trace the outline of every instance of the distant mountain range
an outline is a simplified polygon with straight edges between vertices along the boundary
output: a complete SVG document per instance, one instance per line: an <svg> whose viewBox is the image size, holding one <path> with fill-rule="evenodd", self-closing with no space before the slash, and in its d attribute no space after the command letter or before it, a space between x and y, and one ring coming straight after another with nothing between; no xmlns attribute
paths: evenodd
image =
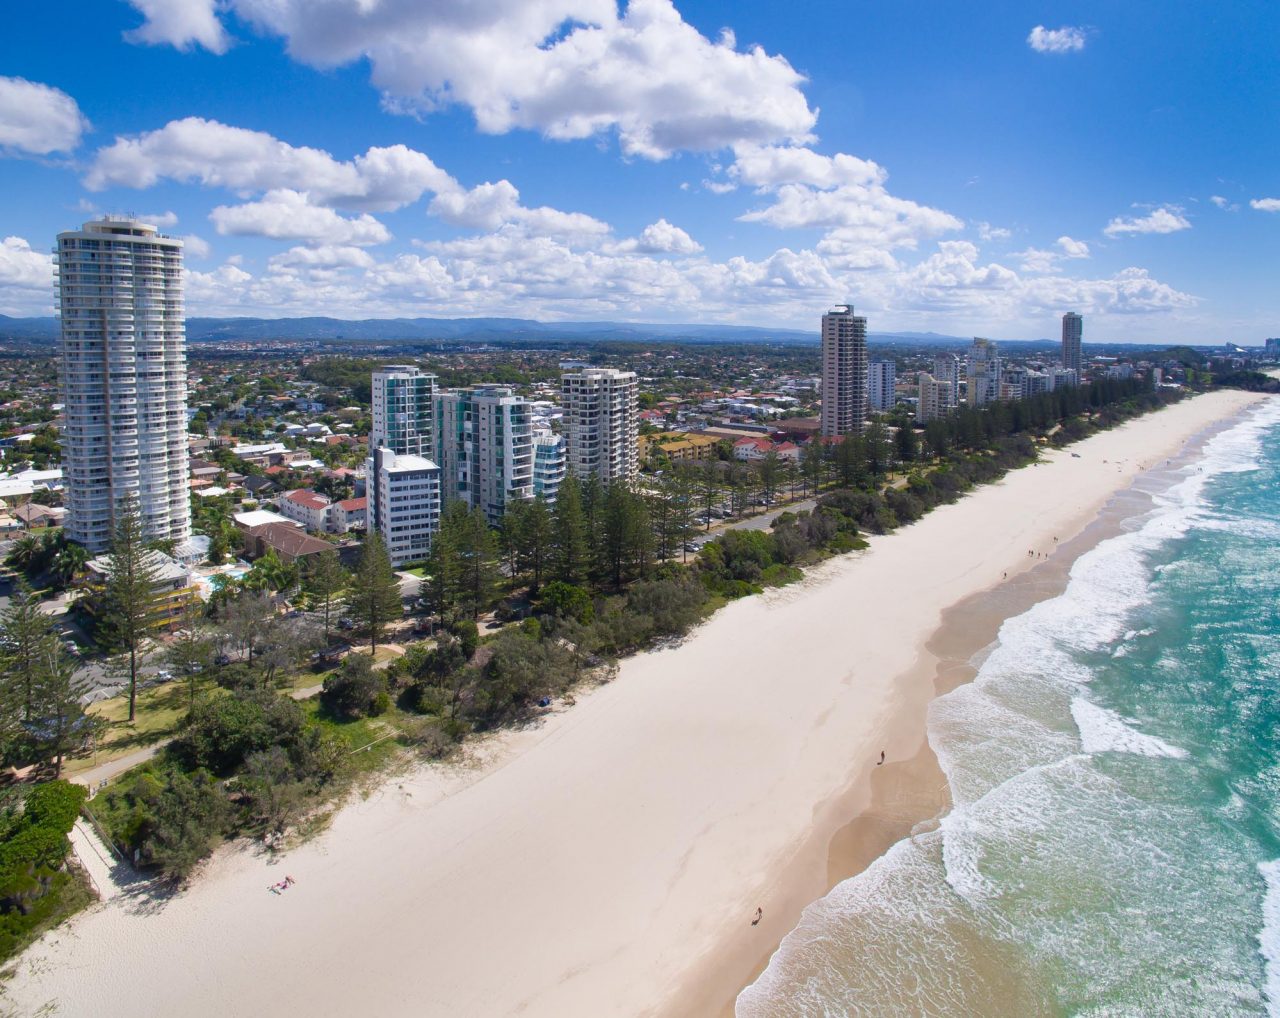
<svg viewBox="0 0 1280 1018"><path fill-rule="evenodd" d="M763 328L750 326L600 322L570 322L550 323L516 318L467 318L459 319L413 318L347 320L324 317L298 318L188 318L187 337L193 343L237 341L263 343L286 340L369 343L473 342L498 345L516 342L640 342L657 340L666 342L816 345L819 338L817 331ZM52 317L18 318L0 315L0 339L39 345L56 342L59 333L58 320ZM868 339L881 344L924 345L957 345L969 343L969 339L930 332L872 333ZM1048 340L1026 341L1036 345L1052 343Z"/></svg>

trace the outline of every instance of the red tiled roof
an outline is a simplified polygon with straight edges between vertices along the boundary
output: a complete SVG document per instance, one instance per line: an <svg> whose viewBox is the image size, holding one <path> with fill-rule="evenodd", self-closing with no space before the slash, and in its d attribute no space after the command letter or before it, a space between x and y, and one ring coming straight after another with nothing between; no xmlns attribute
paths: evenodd
<svg viewBox="0 0 1280 1018"><path fill-rule="evenodd" d="M363 510L367 510L367 497L362 497L343 500L336 504L345 512L349 513Z"/></svg>
<svg viewBox="0 0 1280 1018"><path fill-rule="evenodd" d="M310 535L290 523L277 523L263 524L252 528L247 532L251 537L262 540L263 544L279 552L296 558L304 555L327 552L332 549L332 545L325 541Z"/></svg>
<svg viewBox="0 0 1280 1018"><path fill-rule="evenodd" d="M298 489L287 493L284 498L288 501L308 509L319 510L329 505L329 500L307 489Z"/></svg>

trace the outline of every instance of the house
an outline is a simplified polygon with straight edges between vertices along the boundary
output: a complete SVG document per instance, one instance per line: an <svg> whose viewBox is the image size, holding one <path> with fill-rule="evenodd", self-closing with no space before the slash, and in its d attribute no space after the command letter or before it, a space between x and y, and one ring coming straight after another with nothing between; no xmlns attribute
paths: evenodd
<svg viewBox="0 0 1280 1018"><path fill-rule="evenodd" d="M773 444L770 440L761 438L751 438L743 437L734 442L733 449L735 459L747 462L757 462L766 458L767 454L773 449Z"/></svg>
<svg viewBox="0 0 1280 1018"><path fill-rule="evenodd" d="M367 497L359 497L335 502L330 507L328 529L335 533L346 533L355 528L364 529L367 525Z"/></svg>
<svg viewBox="0 0 1280 1018"><path fill-rule="evenodd" d="M285 493L276 500L276 505L282 515L298 523L310 532L322 532L327 529L331 499L309 489L297 489Z"/></svg>
<svg viewBox="0 0 1280 1018"><path fill-rule="evenodd" d="M244 534L257 527L273 523L281 523L298 529L298 524L284 516L267 510L260 509L239 513L233 515L233 522Z"/></svg>
<svg viewBox="0 0 1280 1018"><path fill-rule="evenodd" d="M250 475L244 479L243 486L251 495L260 500L265 500L280 490L278 484L270 478L263 475Z"/></svg>
<svg viewBox="0 0 1280 1018"><path fill-rule="evenodd" d="M50 507L31 502L17 507L11 514L28 529L55 526L61 526L68 510L63 507Z"/></svg>
<svg viewBox="0 0 1280 1018"><path fill-rule="evenodd" d="M244 533L245 555L252 560L261 556L272 549L283 563L290 564L309 556L323 554L334 550L334 546L323 540L308 534L292 522L286 521L265 524L251 528Z"/></svg>

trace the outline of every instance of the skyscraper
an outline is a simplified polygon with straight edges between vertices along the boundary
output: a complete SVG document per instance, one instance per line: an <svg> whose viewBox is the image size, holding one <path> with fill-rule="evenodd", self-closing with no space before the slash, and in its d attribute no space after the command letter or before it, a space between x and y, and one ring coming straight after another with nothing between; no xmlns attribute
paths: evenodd
<svg viewBox="0 0 1280 1018"><path fill-rule="evenodd" d="M895 403L896 365L894 361L871 361L869 365L868 378L868 408L873 411L884 411L891 410Z"/></svg>
<svg viewBox="0 0 1280 1018"><path fill-rule="evenodd" d="M967 363L967 399L970 406L981 406L999 400L1001 396L1001 364L996 343L989 339L975 338L970 348Z"/></svg>
<svg viewBox="0 0 1280 1018"><path fill-rule="evenodd" d="M534 489L535 497L542 497L550 506L555 504L560 486L566 474L567 452L565 438L546 429L534 434Z"/></svg>
<svg viewBox="0 0 1280 1018"><path fill-rule="evenodd" d="M601 368L586 368L562 374L563 418L566 434L569 467L580 480L594 473L606 484L616 479L630 480L638 473L638 382L635 372Z"/></svg>
<svg viewBox="0 0 1280 1018"><path fill-rule="evenodd" d="M917 376L918 390L916 421L919 425L945 416L954 405L950 401L951 383L945 380L936 378L926 372L919 372Z"/></svg>
<svg viewBox="0 0 1280 1018"><path fill-rule="evenodd" d="M437 460L442 472L442 494L445 501L460 499L484 511L487 520L493 527L501 523L508 502L532 498L534 494L534 452L530 403L507 387L485 384L471 389L441 392L436 399Z"/></svg>
<svg viewBox="0 0 1280 1018"><path fill-rule="evenodd" d="M67 537L98 553L109 546L120 501L128 495L136 496L147 538L184 543L190 536L190 499L188 477L185 332L182 281L182 241L160 235L154 226L127 218L105 218L84 224L82 229L57 235L58 292L61 317L61 391L66 423L61 435L68 511L65 526Z"/></svg>
<svg viewBox="0 0 1280 1018"><path fill-rule="evenodd" d="M835 436L862 431L867 414L868 398L868 365L866 339L867 322L864 317L855 316L853 305L838 305L822 317L822 378L821 431L824 436Z"/></svg>
<svg viewBox="0 0 1280 1018"><path fill-rule="evenodd" d="M387 365L372 373L372 396L373 418L366 464L369 530L380 533L393 565L397 566L426 558L440 521L440 468L428 457L434 454L434 401L436 377L411 365Z"/></svg>
<svg viewBox="0 0 1280 1018"><path fill-rule="evenodd" d="M1067 312L1062 319L1062 359L1064 368L1075 371L1077 383L1083 378L1082 369L1082 316L1074 312Z"/></svg>
<svg viewBox="0 0 1280 1018"><path fill-rule="evenodd" d="M946 382L949 390L945 393L946 407L953 408L959 405L959 386L961 374L959 356L949 353L945 353L935 356L933 377L939 382Z"/></svg>

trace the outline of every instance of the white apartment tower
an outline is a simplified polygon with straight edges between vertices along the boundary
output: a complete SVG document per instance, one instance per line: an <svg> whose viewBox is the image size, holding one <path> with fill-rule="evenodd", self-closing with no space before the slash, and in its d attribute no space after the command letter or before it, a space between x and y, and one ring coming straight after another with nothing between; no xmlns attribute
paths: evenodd
<svg viewBox="0 0 1280 1018"><path fill-rule="evenodd" d="M534 445L530 403L507 387L488 385L465 390L440 392L436 400L436 458L442 470L442 495L446 502L459 499L483 510L490 525L499 525L510 501L530 499L534 496Z"/></svg>
<svg viewBox="0 0 1280 1018"><path fill-rule="evenodd" d="M638 382L635 372L598 368L587 368L563 373L562 378L563 418L566 434L569 466L578 478L583 479L594 473L606 484L616 479L630 480L638 473Z"/></svg>
<svg viewBox="0 0 1280 1018"><path fill-rule="evenodd" d="M61 325L61 397L65 407L65 426L61 432L68 513L64 527L68 537L96 553L109 548L118 503L129 494L137 497L147 537L184 543L190 536L186 394L186 368L181 241L159 234L154 226L132 219L107 217L58 235L56 257Z"/></svg>
<svg viewBox="0 0 1280 1018"><path fill-rule="evenodd" d="M1082 379L1082 334L1083 320L1081 314L1074 312L1067 312L1062 319L1062 360L1064 369L1075 371L1076 380Z"/></svg>
<svg viewBox="0 0 1280 1018"><path fill-rule="evenodd" d="M868 380L868 402L870 410L883 412L893 409L895 402L896 364L892 361L871 361L869 365Z"/></svg>
<svg viewBox="0 0 1280 1018"><path fill-rule="evenodd" d="M862 431L867 414L868 392L867 323L865 317L855 316L853 305L839 305L823 315L821 332L822 364L821 432L825 436L835 436Z"/></svg>
<svg viewBox="0 0 1280 1018"><path fill-rule="evenodd" d="M366 462L369 528L380 533L394 567L426 558L440 521L440 469L428 456L434 452L434 401L436 377L412 365L387 365L372 373L373 422L369 439L369 456Z"/></svg>
<svg viewBox="0 0 1280 1018"><path fill-rule="evenodd" d="M975 338L969 352L967 364L967 398L970 406L982 406L1001 399L1001 365L996 343L988 339Z"/></svg>
<svg viewBox="0 0 1280 1018"><path fill-rule="evenodd" d="M936 381L947 383L949 390L947 394L947 407L953 408L959 405L959 390L961 375L960 359L955 354L945 353L935 356L933 377Z"/></svg>
<svg viewBox="0 0 1280 1018"><path fill-rule="evenodd" d="M565 438L546 429L534 434L534 495L543 499L550 505L555 504L560 486L567 472L567 452Z"/></svg>
<svg viewBox="0 0 1280 1018"><path fill-rule="evenodd" d="M945 416L955 405L950 402L951 392L951 383L943 379L938 379L926 372L919 372L917 376L918 384L918 399L916 417L916 422L921 425Z"/></svg>

